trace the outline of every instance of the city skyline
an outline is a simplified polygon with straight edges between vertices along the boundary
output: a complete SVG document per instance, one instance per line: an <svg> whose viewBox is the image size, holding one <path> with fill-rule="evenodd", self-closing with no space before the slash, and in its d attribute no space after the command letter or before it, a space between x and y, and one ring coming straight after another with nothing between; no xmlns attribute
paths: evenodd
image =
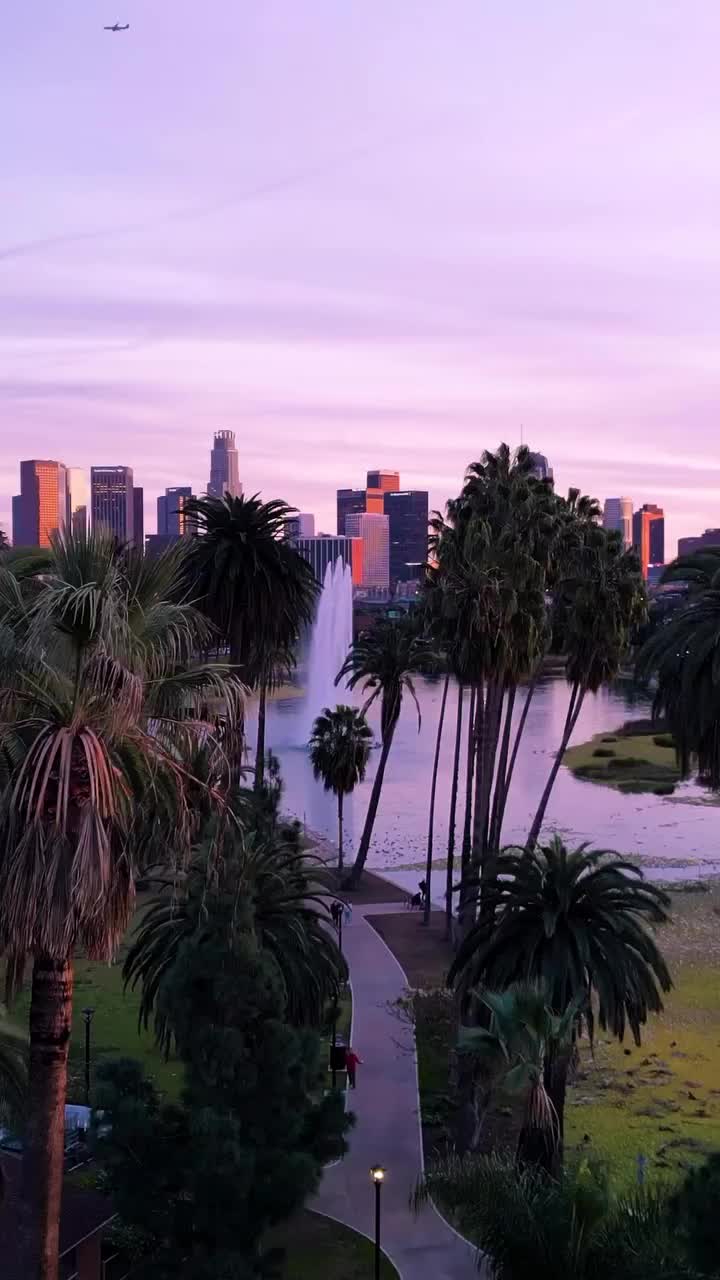
<svg viewBox="0 0 720 1280"><path fill-rule="evenodd" d="M345 512L384 512L385 493L404 499L420 495L423 491L402 489L394 493L390 485L400 483L400 472L395 469L366 468L366 480L383 477L383 487L335 489L334 516L324 525L314 512L303 511L301 503L286 499L299 513L290 523L301 522L293 536L313 536L316 528L318 535L336 536L330 532L333 525L341 526ZM139 510L143 513L143 535L175 536L185 531L183 517L167 504L177 496L179 506L196 491L191 485L171 485L156 496L144 486L134 486L131 493L132 525L136 523ZM18 461L22 488L22 467L36 464L59 467L66 496L66 515L63 522L71 521L73 529L91 525L91 479L93 470L103 471L108 469L91 465L87 473L81 467L65 465L61 460L36 459ZM627 546L633 541L631 529L633 518L643 509L655 509L659 504L645 502L639 503L632 497L600 499L601 521L605 527L623 529ZM688 547L692 544L709 545L707 535L714 529L714 525L702 530L696 520L695 530L679 539ZM15 511L22 523L24 509L20 504L21 493L12 496L10 518L6 527L7 535L14 541ZM667 535L668 511L663 509L665 563L682 553L676 546L671 549ZM237 462L233 431L227 430L212 434L215 445L220 435L230 441ZM124 464L109 468L127 472L132 484L133 468ZM241 494L244 490L235 466L233 473ZM76 507L80 509L80 519L74 519ZM547 466L547 457L538 454ZM266 499L279 495L260 495ZM341 517L341 500L344 496L344 503ZM77 498L71 489L77 490ZM414 518L417 525L417 511Z"/></svg>
<svg viewBox="0 0 720 1280"><path fill-rule="evenodd" d="M148 528L154 499L169 484L207 488L207 431L228 425L236 431L246 491L283 496L317 515L319 528L332 528L332 492L342 474L361 475L388 452L410 488L428 489L433 509L458 490L464 467L486 448L525 439L551 459L559 491L575 485L598 498L629 492L637 505L654 500L668 513L668 543L719 523L720 449L714 430L718 405L716 296L720 279L716 234L720 205L714 153L720 113L715 87L720 11L707 0L693 0L691 21L680 6L630 6L609 0L599 16L567 4L486 6L452 0L452 20L432 6L417 23L407 0L396 6L216 0L211 23L199 23L195 5L177 0L170 31L160 8L125 0L128 34L109 40L88 6L57 5L9 6L3 36L11 53L0 90L6 118L16 121L3 156L7 191L0 214L0 524L8 528L18 457L62 457L87 471L98 455L130 460L145 489Z"/></svg>

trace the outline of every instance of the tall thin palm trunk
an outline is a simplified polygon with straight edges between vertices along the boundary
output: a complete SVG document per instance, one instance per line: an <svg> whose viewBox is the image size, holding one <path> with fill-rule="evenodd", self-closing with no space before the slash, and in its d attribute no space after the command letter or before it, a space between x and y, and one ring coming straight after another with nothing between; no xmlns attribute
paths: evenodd
<svg viewBox="0 0 720 1280"><path fill-rule="evenodd" d="M368 854L381 793L386 768L397 722L396 717L388 726L383 739L378 767L373 782L364 826L357 854L352 868L348 877L343 883L343 888L351 890L357 887L363 872Z"/></svg>
<svg viewBox="0 0 720 1280"><path fill-rule="evenodd" d="M550 798L552 790L582 707L587 690L576 682L573 686L560 745L555 758L526 842L529 849L533 849L537 842Z"/></svg>
<svg viewBox="0 0 720 1280"><path fill-rule="evenodd" d="M456 814L459 783L459 769L462 740L463 714L463 685L459 683L457 687L457 707L455 743L450 803L447 855L445 917L445 939L450 941L452 934L452 907Z"/></svg>
<svg viewBox="0 0 720 1280"><path fill-rule="evenodd" d="M509 754L513 712L516 694L516 686L512 685L507 691L507 695L504 726L500 746L500 752L496 772L489 831L489 845L491 850L496 852L499 848L501 835L501 814L504 810L507 764Z"/></svg>
<svg viewBox="0 0 720 1280"><path fill-rule="evenodd" d="M39 953L34 960L29 1023L30 1040L27 1129L22 1171L24 1228L25 1272L29 1280L58 1280L59 1231L64 1165L64 1111L66 1099L67 1067L72 1015L73 968L70 956L58 960Z"/></svg>
<svg viewBox="0 0 720 1280"><path fill-rule="evenodd" d="M264 784L264 775L266 728L267 683L264 679L260 685L259 693L257 735L255 767L255 775L254 788L255 792L261 791Z"/></svg>
<svg viewBox="0 0 720 1280"><path fill-rule="evenodd" d="M471 847L472 841L472 810L474 771L477 751L477 733L478 703L476 687L471 685L468 722L465 791L465 802L461 865L459 912L460 924L464 921L468 882L470 878Z"/></svg>
<svg viewBox="0 0 720 1280"><path fill-rule="evenodd" d="M338 870L341 874L344 866L343 853L343 809L344 795L341 789L338 793Z"/></svg>
<svg viewBox="0 0 720 1280"><path fill-rule="evenodd" d="M532 677L527 688L525 699L516 732L511 755L505 778L504 792L499 815L499 823L498 842L500 841L506 805L521 741L525 727L530 707L537 684L539 666Z"/></svg>
<svg viewBox="0 0 720 1280"><path fill-rule="evenodd" d="M430 922L431 906L430 902L433 848L434 822L438 769L450 677L449 672L445 678L442 696L434 757L431 785L425 879L426 885L423 924L427 927Z"/></svg>
<svg viewBox="0 0 720 1280"><path fill-rule="evenodd" d="M473 821L472 860L473 877L484 876L487 851L490 808L490 797L495 767L504 691L497 681L488 684L478 743Z"/></svg>

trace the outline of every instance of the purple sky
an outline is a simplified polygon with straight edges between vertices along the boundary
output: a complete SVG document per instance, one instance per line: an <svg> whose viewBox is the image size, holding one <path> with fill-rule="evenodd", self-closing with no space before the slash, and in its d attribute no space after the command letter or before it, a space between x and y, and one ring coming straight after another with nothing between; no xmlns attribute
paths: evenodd
<svg viewBox="0 0 720 1280"><path fill-rule="evenodd" d="M366 467L399 467L404 484L430 488L433 506L457 490L465 464L502 440L525 440L551 457L558 484L665 505L669 555L678 536L720 523L720 77L720 9L715 0L611 0L592 6L569 0L64 0L5 5L0 53L0 523L7 528L20 457L59 457L69 465L129 463L146 491L146 525L154 530L154 495L168 484L207 485L212 430L235 429L245 490L284 496L334 531L334 488L362 482ZM102 25L129 20L131 31L113 36Z"/></svg>

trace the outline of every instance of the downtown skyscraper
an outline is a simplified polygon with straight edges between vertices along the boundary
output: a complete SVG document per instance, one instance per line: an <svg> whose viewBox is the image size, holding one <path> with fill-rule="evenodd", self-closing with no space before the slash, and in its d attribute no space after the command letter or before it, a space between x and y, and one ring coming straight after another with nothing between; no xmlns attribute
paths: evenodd
<svg viewBox="0 0 720 1280"><path fill-rule="evenodd" d="M30 459L20 462L20 493L12 499L13 543L17 546L49 547L52 533L64 530L68 520L68 507L67 469L64 464L55 460Z"/></svg>
<svg viewBox="0 0 720 1280"><path fill-rule="evenodd" d="M240 482L238 458L234 432L230 430L223 430L215 433L211 453L210 476L207 493L210 497L222 498L228 493L232 497L242 497L242 486Z"/></svg>
<svg viewBox="0 0 720 1280"><path fill-rule="evenodd" d="M337 532L339 536L364 536L358 530L366 528L376 542L379 535L371 524L363 525L355 518L362 515L385 516L388 521L388 569L389 583L419 579L428 556L429 495L425 490L401 490L399 471L378 469L367 471L365 489L337 489ZM378 576L373 569L372 577Z"/></svg>
<svg viewBox="0 0 720 1280"><path fill-rule="evenodd" d="M604 503L603 520L604 529L620 531L623 538L623 543L626 548L632 545L633 539L633 508L632 499L625 497L607 498Z"/></svg>
<svg viewBox="0 0 720 1280"><path fill-rule="evenodd" d="M91 508L93 528L111 532L122 543L134 541L134 502L133 469L127 466L103 466L91 468Z"/></svg>

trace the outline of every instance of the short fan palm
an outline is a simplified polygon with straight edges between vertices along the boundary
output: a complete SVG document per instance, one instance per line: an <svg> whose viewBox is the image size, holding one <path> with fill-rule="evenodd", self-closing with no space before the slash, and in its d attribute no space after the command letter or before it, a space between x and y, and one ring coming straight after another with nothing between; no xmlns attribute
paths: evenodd
<svg viewBox="0 0 720 1280"><path fill-rule="evenodd" d="M337 796L338 808L338 870L343 870L343 804L345 796L351 794L357 784L364 780L373 735L364 715L352 706L339 704L333 709L327 708L315 719L309 745L314 777L322 779L325 789L331 791Z"/></svg>

